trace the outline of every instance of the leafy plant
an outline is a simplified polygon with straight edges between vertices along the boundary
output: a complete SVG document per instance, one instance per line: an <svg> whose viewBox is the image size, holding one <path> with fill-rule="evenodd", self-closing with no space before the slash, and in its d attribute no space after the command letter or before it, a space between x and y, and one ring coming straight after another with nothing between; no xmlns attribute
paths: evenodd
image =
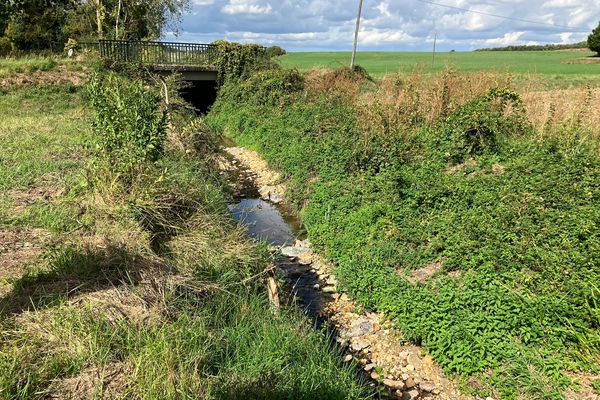
<svg viewBox="0 0 600 400"><path fill-rule="evenodd" d="M167 113L165 109L161 109L161 101L160 94L147 86L140 80L130 80L113 73L93 75L87 88L87 94L90 105L94 112L94 125L97 141L97 147L101 156L106 157L117 171L129 173L144 162L155 162L162 156L165 144L167 120Z"/></svg>

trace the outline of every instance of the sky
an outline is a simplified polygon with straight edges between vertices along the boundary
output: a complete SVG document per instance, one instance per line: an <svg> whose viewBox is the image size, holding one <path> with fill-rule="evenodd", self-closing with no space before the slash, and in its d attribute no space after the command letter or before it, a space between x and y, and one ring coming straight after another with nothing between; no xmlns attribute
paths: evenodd
<svg viewBox="0 0 600 400"><path fill-rule="evenodd" d="M364 51L430 51L437 33L436 47L441 51L464 50L520 44L570 43L584 40L600 20L600 0L431 0L363 0L363 6L358 48ZM267 46L278 45L289 51L351 51L359 0L192 0L192 9L183 19L178 37L171 32L166 34L165 39L192 42L208 43L218 39L261 44ZM499 18L490 14L511 18Z"/></svg>

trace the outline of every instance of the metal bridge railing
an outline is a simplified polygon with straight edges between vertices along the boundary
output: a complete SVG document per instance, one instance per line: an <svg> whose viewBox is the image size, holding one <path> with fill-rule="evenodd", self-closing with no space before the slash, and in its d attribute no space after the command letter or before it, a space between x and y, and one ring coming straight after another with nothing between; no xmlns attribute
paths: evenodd
<svg viewBox="0 0 600 400"><path fill-rule="evenodd" d="M185 66L210 65L216 54L217 48L215 45L207 44L164 42L138 41L116 40L99 40L98 46L101 57L107 59L117 62L128 62L157 65L174 65Z"/></svg>

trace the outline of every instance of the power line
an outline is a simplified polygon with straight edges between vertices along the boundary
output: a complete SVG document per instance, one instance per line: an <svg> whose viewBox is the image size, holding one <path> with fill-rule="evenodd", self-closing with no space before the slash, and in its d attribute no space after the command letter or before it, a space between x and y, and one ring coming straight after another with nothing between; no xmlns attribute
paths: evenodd
<svg viewBox="0 0 600 400"><path fill-rule="evenodd" d="M537 21L511 17L475 10L458 7L426 0L416 0L420 2L453 9L483 15L504 19L523 22L544 25L560 28L572 30L577 30L578 28L571 27L569 26Z"/></svg>

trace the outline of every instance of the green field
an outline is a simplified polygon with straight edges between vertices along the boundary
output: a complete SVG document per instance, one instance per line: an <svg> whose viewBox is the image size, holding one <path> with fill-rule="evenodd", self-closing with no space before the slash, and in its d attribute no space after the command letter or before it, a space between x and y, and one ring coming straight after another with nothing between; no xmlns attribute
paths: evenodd
<svg viewBox="0 0 600 400"><path fill-rule="evenodd" d="M439 71L447 65L466 71L490 70L507 71L520 74L533 73L552 75L559 80L576 80L581 79L585 76L593 76L594 81L600 82L600 60L592 57L594 53L583 51L499 51L495 52L444 52L436 53L435 63L432 68L432 54L428 52L358 52L356 62L365 68L374 76L382 76L388 73L411 71L417 64L422 64L430 71ZM350 64L350 52L299 52L289 54L281 57L281 65L288 67L295 67L302 70L317 67L334 68Z"/></svg>

